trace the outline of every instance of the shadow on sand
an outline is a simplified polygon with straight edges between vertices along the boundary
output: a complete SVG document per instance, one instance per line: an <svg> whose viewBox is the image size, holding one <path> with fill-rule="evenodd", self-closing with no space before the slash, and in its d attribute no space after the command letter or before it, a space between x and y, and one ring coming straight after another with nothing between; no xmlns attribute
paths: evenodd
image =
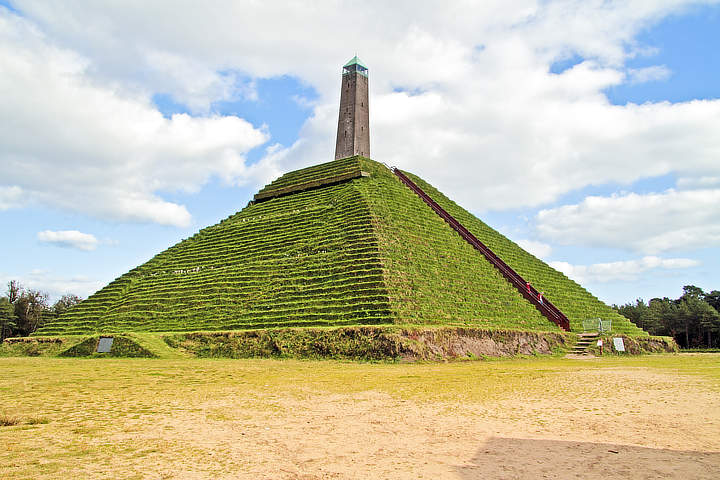
<svg viewBox="0 0 720 480"><path fill-rule="evenodd" d="M571 479L628 478L639 479L677 478L684 479L720 479L720 452L704 452L657 449L633 446L597 443L507 438L493 437L480 449L472 460L465 465L457 467L460 479L534 479L538 478Z"/></svg>

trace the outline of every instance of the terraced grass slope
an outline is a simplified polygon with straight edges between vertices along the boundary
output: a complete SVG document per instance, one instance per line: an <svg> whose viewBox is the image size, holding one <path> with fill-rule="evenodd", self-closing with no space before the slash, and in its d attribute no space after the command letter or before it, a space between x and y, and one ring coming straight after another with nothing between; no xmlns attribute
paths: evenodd
<svg viewBox="0 0 720 480"><path fill-rule="evenodd" d="M115 280L38 333L48 335L99 332L219 330L291 326L346 325L387 323L391 321L387 290L383 281L382 266L367 204L351 182L283 197L250 206L216 225L204 229Z"/></svg>
<svg viewBox="0 0 720 480"><path fill-rule="evenodd" d="M460 325L554 331L559 329L541 315L485 260L383 165L357 156L288 173L262 189L256 203L162 252L148 262L123 275L36 333L40 335L61 335L94 333L252 329L285 326L332 326L373 324ZM634 334L643 333L572 281L529 254L456 205L417 177L412 178L432 197L521 274L525 275L571 318L573 329L579 329L585 317L612 318L618 331Z"/></svg>
<svg viewBox="0 0 720 480"><path fill-rule="evenodd" d="M291 193L305 189L316 188L323 184L334 183L352 178L361 176L360 164L356 156L348 158L313 166L290 172L280 177L263 188L255 195L255 200L261 200Z"/></svg>
<svg viewBox="0 0 720 480"><path fill-rule="evenodd" d="M581 286L544 262L538 259L458 205L422 179L406 172L407 175L449 213L459 221L474 235L537 289L545 292L546 296L569 318L572 331L582 331L582 320L589 318L601 318L605 320L612 320L612 332L634 335L647 335L647 333L605 304Z"/></svg>
<svg viewBox="0 0 720 480"><path fill-rule="evenodd" d="M363 169L371 173L367 181L359 182L357 186L367 200L373 213L394 319L399 323L467 325L502 328L515 328L539 330L559 330L518 293L486 259L453 230L414 193L397 179L385 166L364 160Z"/></svg>

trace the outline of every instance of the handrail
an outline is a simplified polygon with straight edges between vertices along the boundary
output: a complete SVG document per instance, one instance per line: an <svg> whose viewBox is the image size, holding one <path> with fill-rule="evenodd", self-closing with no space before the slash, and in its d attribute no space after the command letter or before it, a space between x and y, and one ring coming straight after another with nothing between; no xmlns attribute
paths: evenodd
<svg viewBox="0 0 720 480"><path fill-rule="evenodd" d="M542 302L539 298L539 292L470 232L457 220L438 204L418 186L396 167L391 167L391 171L407 186L412 190L457 232L464 239L477 250L481 252L490 263L498 269L508 281L518 289L520 293L538 309L545 317L565 330L570 332L570 326L568 318L553 304L543 296Z"/></svg>

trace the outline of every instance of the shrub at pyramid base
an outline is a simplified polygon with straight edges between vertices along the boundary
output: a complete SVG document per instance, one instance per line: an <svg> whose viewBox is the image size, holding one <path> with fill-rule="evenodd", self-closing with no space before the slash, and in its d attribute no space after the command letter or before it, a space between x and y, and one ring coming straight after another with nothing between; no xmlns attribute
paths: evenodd
<svg viewBox="0 0 720 480"><path fill-rule="evenodd" d="M99 333L228 330L299 326L385 325L392 324L473 326L486 328L559 331L558 327L539 313L502 275L381 163L360 157L351 157L288 173L262 189L247 208L177 244L120 277L36 333L40 335L65 335ZM567 277L528 253L447 198L423 180L410 175L419 186L515 270L537 288L570 318L572 331L581 331L584 318L612 319L614 332L640 336L643 332Z"/></svg>

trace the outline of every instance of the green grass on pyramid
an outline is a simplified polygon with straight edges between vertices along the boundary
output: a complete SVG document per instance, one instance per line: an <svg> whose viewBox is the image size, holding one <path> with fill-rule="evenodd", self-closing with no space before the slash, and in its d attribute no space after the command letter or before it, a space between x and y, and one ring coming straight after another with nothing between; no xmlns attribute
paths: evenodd
<svg viewBox="0 0 720 480"><path fill-rule="evenodd" d="M36 333L40 335L66 335L99 333L229 330L281 327L369 325L447 325L549 331L560 329L538 312L480 253L476 251L385 166L364 157L351 157L287 173L262 189L246 208L168 249L120 277ZM614 332L632 335L646 334L570 279L498 233L418 177L408 174L420 187L517 272L545 294L569 318L572 331L582 331L582 320L589 318L612 320Z"/></svg>

